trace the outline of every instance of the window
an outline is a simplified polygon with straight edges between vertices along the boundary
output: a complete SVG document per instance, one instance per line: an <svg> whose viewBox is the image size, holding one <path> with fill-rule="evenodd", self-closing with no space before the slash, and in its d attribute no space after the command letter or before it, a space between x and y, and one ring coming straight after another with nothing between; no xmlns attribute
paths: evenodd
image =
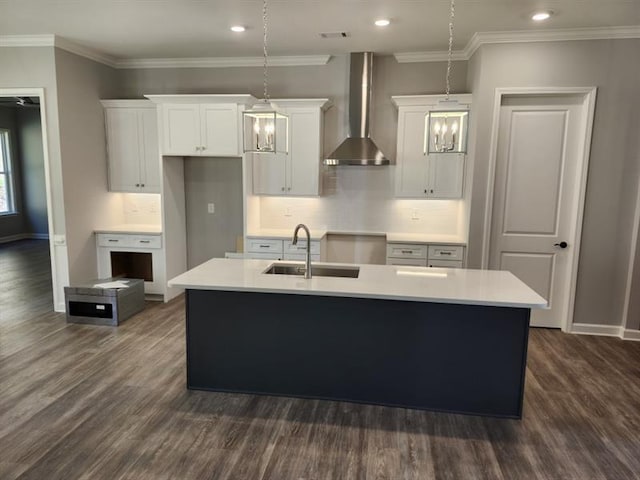
<svg viewBox="0 0 640 480"><path fill-rule="evenodd" d="M15 211L15 201L14 196L13 181L11 173L11 163L9 137L9 131L0 129L0 215L14 213Z"/></svg>

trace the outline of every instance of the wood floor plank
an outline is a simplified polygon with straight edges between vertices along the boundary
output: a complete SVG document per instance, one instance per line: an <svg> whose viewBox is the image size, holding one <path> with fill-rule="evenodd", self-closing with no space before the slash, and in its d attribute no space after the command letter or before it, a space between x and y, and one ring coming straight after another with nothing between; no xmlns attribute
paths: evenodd
<svg viewBox="0 0 640 480"><path fill-rule="evenodd" d="M186 390L184 302L180 297L166 304L149 302L144 311L115 328L66 324L64 315L53 313L47 242L25 241L0 246L0 479L40 479L55 480L169 479L264 480L384 479L403 480L477 479L614 480L640 479L640 343L610 338L567 335L555 330L535 329L531 330L523 417L522 421L486 418L327 401Z"/></svg>

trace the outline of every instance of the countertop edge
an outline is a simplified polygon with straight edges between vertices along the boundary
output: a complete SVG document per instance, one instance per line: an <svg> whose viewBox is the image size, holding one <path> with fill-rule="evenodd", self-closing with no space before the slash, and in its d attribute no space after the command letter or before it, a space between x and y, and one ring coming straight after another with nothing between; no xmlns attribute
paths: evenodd
<svg viewBox="0 0 640 480"><path fill-rule="evenodd" d="M281 288L274 289L270 288L229 286L199 285L179 283L175 283L170 281L167 286L174 288L182 288L186 290L202 290L223 291L284 294L321 296L351 298L359 298L375 300L384 300L407 301L425 303L438 303L468 305L501 307L512 308L524 308L528 309L535 308L547 308L546 304L529 304L494 301L490 301L444 298L433 298L361 293L363 294L355 294L351 292L345 292L318 290L301 290Z"/></svg>

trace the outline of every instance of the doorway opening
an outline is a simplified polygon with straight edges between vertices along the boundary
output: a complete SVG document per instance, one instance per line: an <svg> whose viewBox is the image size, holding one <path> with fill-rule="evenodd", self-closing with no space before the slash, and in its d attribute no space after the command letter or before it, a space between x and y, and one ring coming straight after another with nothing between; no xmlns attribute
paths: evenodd
<svg viewBox="0 0 640 480"><path fill-rule="evenodd" d="M21 320L37 314L51 312L55 306L55 265L51 234L52 224L46 131L42 89L16 90L2 89L0 93L0 280L2 288L3 321Z"/></svg>

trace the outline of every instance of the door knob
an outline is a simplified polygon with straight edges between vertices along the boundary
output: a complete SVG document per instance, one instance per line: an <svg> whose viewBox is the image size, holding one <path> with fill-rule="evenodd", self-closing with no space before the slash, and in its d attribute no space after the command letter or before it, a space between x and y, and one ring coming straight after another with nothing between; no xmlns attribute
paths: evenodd
<svg viewBox="0 0 640 480"><path fill-rule="evenodd" d="M563 249L564 249L568 247L568 243L564 241L560 241L562 242L556 243L553 245L559 247Z"/></svg>

